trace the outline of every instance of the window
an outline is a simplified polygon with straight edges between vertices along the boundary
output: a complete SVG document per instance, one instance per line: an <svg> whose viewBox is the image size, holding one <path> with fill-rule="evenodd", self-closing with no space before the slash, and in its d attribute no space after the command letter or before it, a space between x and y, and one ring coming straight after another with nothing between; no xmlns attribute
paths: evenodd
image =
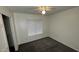
<svg viewBox="0 0 79 59"><path fill-rule="evenodd" d="M43 22L38 20L29 20L28 23L28 36L34 36L32 35L42 34L43 32Z"/></svg>

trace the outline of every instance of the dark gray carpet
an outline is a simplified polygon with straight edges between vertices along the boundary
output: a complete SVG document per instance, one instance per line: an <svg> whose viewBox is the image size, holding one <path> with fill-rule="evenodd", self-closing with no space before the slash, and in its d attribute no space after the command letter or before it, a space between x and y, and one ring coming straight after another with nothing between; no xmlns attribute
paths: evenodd
<svg viewBox="0 0 79 59"><path fill-rule="evenodd" d="M18 52L78 52L74 50L56 41L55 40L48 37L47 37L45 38L44 38L34 41L20 45L19 48Z"/></svg>

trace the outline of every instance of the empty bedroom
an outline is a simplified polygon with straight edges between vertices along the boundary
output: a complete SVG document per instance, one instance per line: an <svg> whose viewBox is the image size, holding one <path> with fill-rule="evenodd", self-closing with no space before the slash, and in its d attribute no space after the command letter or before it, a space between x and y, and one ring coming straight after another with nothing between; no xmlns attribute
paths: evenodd
<svg viewBox="0 0 79 59"><path fill-rule="evenodd" d="M0 6L0 52L78 52L79 50L79 7L73 6Z"/></svg>

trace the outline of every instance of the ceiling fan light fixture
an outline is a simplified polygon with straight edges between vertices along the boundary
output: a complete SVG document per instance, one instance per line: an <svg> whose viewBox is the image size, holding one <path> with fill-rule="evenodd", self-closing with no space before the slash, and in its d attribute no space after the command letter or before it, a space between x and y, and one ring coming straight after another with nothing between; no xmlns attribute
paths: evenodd
<svg viewBox="0 0 79 59"><path fill-rule="evenodd" d="M51 7L49 6L40 6L35 10L41 11L41 14L46 14L46 12L51 10Z"/></svg>
<svg viewBox="0 0 79 59"><path fill-rule="evenodd" d="M42 12L43 15L47 13L46 12L44 9Z"/></svg>

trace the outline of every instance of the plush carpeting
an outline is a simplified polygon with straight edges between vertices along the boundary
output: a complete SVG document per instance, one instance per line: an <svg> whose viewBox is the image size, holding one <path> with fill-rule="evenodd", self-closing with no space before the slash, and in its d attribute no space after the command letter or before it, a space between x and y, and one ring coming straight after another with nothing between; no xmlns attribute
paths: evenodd
<svg viewBox="0 0 79 59"><path fill-rule="evenodd" d="M52 39L48 37L44 38L34 41L20 45L19 48L18 52L76 52L76 51L58 42L53 39Z"/></svg>

